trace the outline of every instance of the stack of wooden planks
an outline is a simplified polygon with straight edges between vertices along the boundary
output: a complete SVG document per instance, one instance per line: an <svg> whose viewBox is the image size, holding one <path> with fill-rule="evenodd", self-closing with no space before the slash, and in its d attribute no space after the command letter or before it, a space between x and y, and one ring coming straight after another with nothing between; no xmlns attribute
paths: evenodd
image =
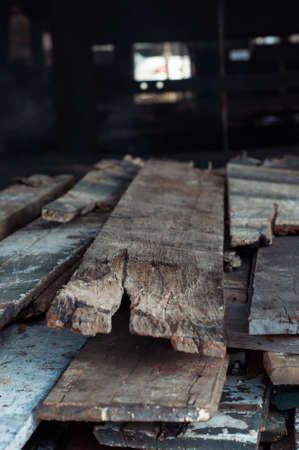
<svg viewBox="0 0 299 450"><path fill-rule="evenodd" d="M0 247L0 405L3 409L0 426L3 436L0 449L21 449L41 421L95 422L94 435L100 444L117 447L148 448L258 449L267 428L269 444L271 423L271 384L255 364L260 354L272 384L299 385L299 307L297 303L297 235L296 200L299 195L299 165L296 157L260 162L242 156L227 165L229 234L225 228L225 203L226 177L223 171L199 170L191 163L154 160L144 161L127 156L122 160L101 160L76 185L72 176L49 177L33 176L0 192L0 204L6 205L9 194L10 204L5 208ZM277 422L286 424L286 419L279 417ZM295 400L292 408L299 408Z"/></svg>

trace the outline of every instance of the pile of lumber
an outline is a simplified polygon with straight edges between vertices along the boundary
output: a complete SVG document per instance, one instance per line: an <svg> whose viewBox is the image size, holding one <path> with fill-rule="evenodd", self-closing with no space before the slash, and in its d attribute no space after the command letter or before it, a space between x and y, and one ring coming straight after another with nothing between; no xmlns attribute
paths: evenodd
<svg viewBox="0 0 299 450"><path fill-rule="evenodd" d="M0 378L1 436L0 449L21 449L30 438L27 449L35 449L40 421L88 423L99 446L157 449L236 449L283 448L276 445L294 446L299 426L299 301L297 294L299 208L299 160L293 157L261 162L243 155L229 162L226 170L199 170L191 163L155 160L144 161L127 156L122 160L102 160L76 184L72 176L64 175L52 178L44 175L15 180L14 184L0 193L1 214L0 221ZM53 438L50 448L60 448Z"/></svg>

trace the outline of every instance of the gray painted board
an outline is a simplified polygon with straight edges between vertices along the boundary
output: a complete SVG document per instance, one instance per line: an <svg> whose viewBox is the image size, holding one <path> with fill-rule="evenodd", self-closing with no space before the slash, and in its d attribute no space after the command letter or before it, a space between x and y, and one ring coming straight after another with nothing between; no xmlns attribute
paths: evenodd
<svg viewBox="0 0 299 450"><path fill-rule="evenodd" d="M36 413L38 406L47 394L68 364L72 357L85 341L83 337L75 335L67 331L61 332L47 328L45 322L38 322L21 329L16 325L11 325L0 332L0 408L1 412L0 419L0 450L17 450L22 448L39 423Z"/></svg>

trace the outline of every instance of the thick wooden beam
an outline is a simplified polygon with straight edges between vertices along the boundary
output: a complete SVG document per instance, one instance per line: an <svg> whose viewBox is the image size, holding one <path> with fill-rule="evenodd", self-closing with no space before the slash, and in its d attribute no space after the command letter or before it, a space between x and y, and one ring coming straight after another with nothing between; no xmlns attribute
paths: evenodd
<svg viewBox="0 0 299 450"><path fill-rule="evenodd" d="M43 420L74 421L85 421L98 422L110 420L115 421L168 421L179 422L208 421L217 410L226 376L228 362L227 358L202 357L174 351L168 341L130 335L128 328L128 314L119 313L115 319L112 335L100 336L90 339L65 372L55 387L43 403L38 416Z"/></svg>
<svg viewBox="0 0 299 450"><path fill-rule="evenodd" d="M94 169L89 172L69 191L61 197L43 207L42 214L43 218L47 220L65 223L80 215L85 215L96 207L102 209L112 209L137 173L142 163L140 159L134 159L127 156L122 161L116 160L104 160L97 164Z"/></svg>
<svg viewBox="0 0 299 450"><path fill-rule="evenodd" d="M206 450L215 449L227 450L240 449L249 450L258 449L263 419L267 412L267 406L265 400L265 386L260 379L254 379L248 380L243 377L228 377L224 387L224 391L218 412L209 422L183 424L167 423L118 423L106 422L95 427L94 433L100 444L109 446L154 449L193 449L198 448Z"/></svg>
<svg viewBox="0 0 299 450"><path fill-rule="evenodd" d="M299 355L293 355L284 353L270 352L264 352L264 366L267 373L270 379L274 385L299 385Z"/></svg>
<svg viewBox="0 0 299 450"><path fill-rule="evenodd" d="M15 325L9 326L0 332L0 361L1 371L0 394L0 406L1 410L0 425L1 433L0 450L21 450L39 423L37 416L37 408L66 367L78 349L84 344L85 340L82 336L77 336L67 331L61 332L48 329L44 321L22 327Z"/></svg>
<svg viewBox="0 0 299 450"><path fill-rule="evenodd" d="M48 319L49 326L68 327L77 332L87 335L111 332L113 314L119 309L124 292L129 295L131 303L130 328L131 333L171 339L173 347L178 350L215 356L224 356L225 350L223 335L223 209L224 193L223 178L204 171L195 170L192 164L160 161L150 161L143 167L118 204L101 232L84 257L81 265L65 288L60 291L49 312Z"/></svg>
<svg viewBox="0 0 299 450"><path fill-rule="evenodd" d="M74 184L74 178L69 175L63 175L52 177L44 175L34 175L27 178L18 178L14 184L5 189L0 192L0 240L19 228L25 225L40 215L42 206L63 194Z"/></svg>
<svg viewBox="0 0 299 450"><path fill-rule="evenodd" d="M257 260L254 279L254 292L252 298L249 319L249 333L254 335L289 334L295 335L299 334L299 323L298 304L299 296L297 290L299 263L299 236L287 236L275 239L272 246L264 248L258 250Z"/></svg>

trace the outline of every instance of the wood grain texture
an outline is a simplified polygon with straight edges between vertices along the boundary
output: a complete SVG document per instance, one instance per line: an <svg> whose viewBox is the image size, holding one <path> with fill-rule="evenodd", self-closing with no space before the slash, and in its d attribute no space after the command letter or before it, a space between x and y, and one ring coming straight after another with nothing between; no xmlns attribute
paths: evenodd
<svg viewBox="0 0 299 450"><path fill-rule="evenodd" d="M274 385L299 385L299 355L293 355L284 353L274 352L264 352L264 366L267 373L270 379Z"/></svg>
<svg viewBox="0 0 299 450"><path fill-rule="evenodd" d="M98 425L93 429L99 443L110 446L155 449L193 449L198 448L208 450L215 449L224 450L257 449L260 438L260 432L264 410L265 386L260 379L247 380L239 377L228 377L225 384L224 395L224 403L221 401L218 413L209 422L183 424L167 423L124 423L126 424L108 422ZM237 402L240 397L241 403Z"/></svg>
<svg viewBox="0 0 299 450"><path fill-rule="evenodd" d="M217 410L225 379L228 362L226 357L222 359L174 352L169 341L130 335L128 328L128 315L119 313L115 319L112 335L91 338L73 361L44 402L39 413L39 418L43 420L74 421L167 421L179 422L208 421Z"/></svg>
<svg viewBox="0 0 299 450"><path fill-rule="evenodd" d="M299 171L287 168L285 162L281 162L281 166L272 167L268 164L257 166L247 165L242 161L233 161L227 165L229 210L231 243L233 247L245 245L272 244L273 234L285 235L299 230L299 210L298 206L299 194Z"/></svg>
<svg viewBox="0 0 299 450"><path fill-rule="evenodd" d="M23 226L39 216L43 205L61 195L74 184L74 177L67 175L61 175L53 177L45 175L33 175L28 178L20 178L18 182L5 189L0 192L0 240L7 236L22 226Z"/></svg>
<svg viewBox="0 0 299 450"><path fill-rule="evenodd" d="M95 165L95 168L89 172L70 190L63 196L45 206L42 210L42 215L45 220L67 223L80 215L84 215L96 208L106 209L105 208L111 209L117 202L139 170L142 163L140 159L135 159L126 157L122 160L104 160Z"/></svg>
<svg viewBox="0 0 299 450"><path fill-rule="evenodd" d="M72 334L66 330L62 333L56 330L49 330L44 322L37 322L20 331L19 325L11 325L0 332L0 407L1 411L0 422L0 450L18 450L22 448L39 423L36 413L36 409L64 370L75 353L85 343L85 338Z"/></svg>
<svg viewBox="0 0 299 450"><path fill-rule="evenodd" d="M129 295L131 303L130 328L131 333L156 337L170 338L175 350L218 356L226 354L223 339L223 198L224 191L223 178L193 168L192 164L152 160L146 163L121 199L95 241L84 257L81 265L65 288L61 291L50 310L49 320L50 326L67 327L86 336L111 332L113 314L119 309L124 292Z"/></svg>
<svg viewBox="0 0 299 450"><path fill-rule="evenodd" d="M34 301L61 275L78 261L101 227L108 214L97 213L84 218L79 218L70 224L58 225L52 222L47 222L40 218L3 240L0 244L0 327L15 319L21 311Z"/></svg>
<svg viewBox="0 0 299 450"><path fill-rule="evenodd" d="M295 335L299 334L299 280L298 276L299 264L299 236L288 236L275 239L272 246L267 248L262 248L258 250L257 260L254 279L254 292L252 297L249 320L249 332L254 335L281 334L291 334Z"/></svg>

